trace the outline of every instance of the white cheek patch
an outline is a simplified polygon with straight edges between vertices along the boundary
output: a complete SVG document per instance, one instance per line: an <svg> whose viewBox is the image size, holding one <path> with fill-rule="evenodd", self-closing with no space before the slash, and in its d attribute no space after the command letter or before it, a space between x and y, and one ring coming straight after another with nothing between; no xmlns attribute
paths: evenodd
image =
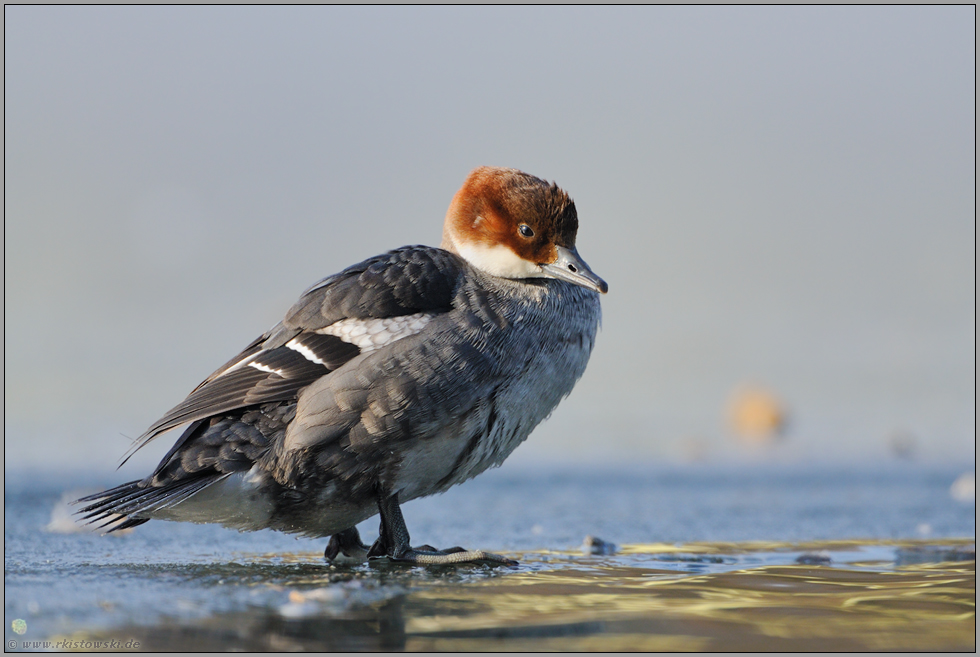
<svg viewBox="0 0 980 657"><path fill-rule="evenodd" d="M358 347L363 352L372 351L400 339L421 332L435 315L430 313L417 313L412 315L380 319L345 319L316 331L318 334L332 335Z"/></svg>
<svg viewBox="0 0 980 657"><path fill-rule="evenodd" d="M456 245L458 253L468 262L475 267L494 276L517 279L524 278L532 278L541 276L542 268L538 265L522 258L509 248L503 245L488 246L463 242Z"/></svg>

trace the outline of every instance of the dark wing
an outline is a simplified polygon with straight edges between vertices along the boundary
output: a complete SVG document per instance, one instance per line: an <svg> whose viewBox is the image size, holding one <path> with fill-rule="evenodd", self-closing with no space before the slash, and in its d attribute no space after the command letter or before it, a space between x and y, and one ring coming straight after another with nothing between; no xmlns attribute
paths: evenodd
<svg viewBox="0 0 980 657"><path fill-rule="evenodd" d="M183 424L239 409L267 403L295 401L303 388L340 367L361 353L360 347L337 336L318 332L342 320L386 319L422 313L438 314L449 310L462 272L462 261L456 256L440 249L415 246L406 247L366 260L320 282L310 288L288 312L283 321L248 345L242 352L211 375L191 392L188 397L151 426L135 442L123 462L138 449L162 433Z"/></svg>

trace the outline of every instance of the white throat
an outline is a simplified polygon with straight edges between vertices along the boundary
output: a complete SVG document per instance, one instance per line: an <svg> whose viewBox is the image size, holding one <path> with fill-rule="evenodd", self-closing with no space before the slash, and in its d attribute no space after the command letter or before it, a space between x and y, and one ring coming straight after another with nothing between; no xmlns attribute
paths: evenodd
<svg viewBox="0 0 980 657"><path fill-rule="evenodd" d="M517 279L539 277L542 271L541 267L520 257L509 248L503 245L486 246L481 244L461 243L457 242L455 246L458 254L475 267L485 272L498 277Z"/></svg>

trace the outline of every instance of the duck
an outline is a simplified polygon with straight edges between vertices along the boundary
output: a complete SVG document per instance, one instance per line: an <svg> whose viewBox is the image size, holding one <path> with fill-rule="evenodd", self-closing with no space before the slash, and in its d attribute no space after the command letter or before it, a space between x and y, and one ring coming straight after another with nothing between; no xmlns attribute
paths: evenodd
<svg viewBox="0 0 980 657"><path fill-rule="evenodd" d="M442 492L501 464L571 391L586 369L601 321L600 297L609 287L581 258L575 245L579 223L575 203L558 185L515 169L483 166L470 172L446 212L440 247L406 246L367 259L321 280L305 291L280 321L213 373L136 439L124 459L167 431L187 426L150 475L77 500L83 520L111 532L132 528L153 519L218 524L244 531L268 529L328 540L323 557L330 563L379 559L425 566L474 562L516 564L513 559L481 550L412 546L400 504ZM363 544L356 525L380 514L379 536L371 546Z"/></svg>

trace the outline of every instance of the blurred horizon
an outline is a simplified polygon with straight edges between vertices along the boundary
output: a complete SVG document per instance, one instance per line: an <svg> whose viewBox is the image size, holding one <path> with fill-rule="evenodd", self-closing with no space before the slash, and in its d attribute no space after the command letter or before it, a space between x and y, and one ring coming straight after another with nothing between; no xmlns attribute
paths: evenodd
<svg viewBox="0 0 980 657"><path fill-rule="evenodd" d="M5 469L113 469L133 439L211 372L277 321L307 286L362 259L407 244L439 244L444 211L469 170L482 164L510 166L556 182L576 200L580 221L578 251L611 288L603 298L603 324L588 370L574 391L509 459L518 468L543 463L957 463L974 468L976 403L975 6L825 7L130 7L6 6L5 11ZM139 452L125 471L135 478L157 463L178 434L172 432ZM771 401L753 414L735 409L746 390Z"/></svg>

